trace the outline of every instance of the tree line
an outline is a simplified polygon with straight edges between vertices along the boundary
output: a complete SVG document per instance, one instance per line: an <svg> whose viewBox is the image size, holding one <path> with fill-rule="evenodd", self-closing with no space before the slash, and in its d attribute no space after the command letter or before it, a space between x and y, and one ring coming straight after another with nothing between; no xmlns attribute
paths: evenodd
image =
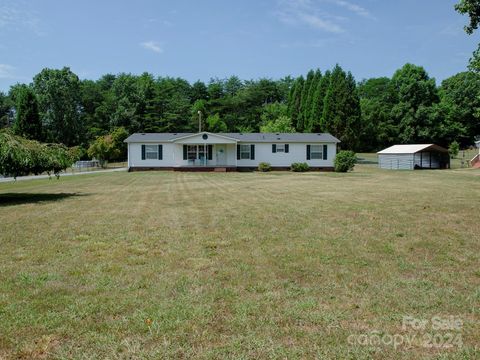
<svg viewBox="0 0 480 360"><path fill-rule="evenodd" d="M99 138L108 142L109 136L123 128L127 133L142 132L194 132L198 130L198 112L203 116L203 129L214 132L330 132L342 141L341 148L359 151L374 151L396 143L437 143L446 146L456 140L463 146L472 145L475 136L480 134L480 75L473 72L463 72L446 79L438 86L423 67L407 63L391 77L372 78L357 82L352 74L338 65L324 72L317 69L297 78L289 76L279 79L242 80L235 76L225 79L212 79L206 83L199 81L192 83L180 78L156 77L148 73L136 75L122 73L117 75L107 74L96 80L81 80L69 68L57 69L45 69L35 76L31 84L19 84L12 86L7 94L0 93L0 122L3 127L10 127L13 132L28 139L88 148Z"/></svg>

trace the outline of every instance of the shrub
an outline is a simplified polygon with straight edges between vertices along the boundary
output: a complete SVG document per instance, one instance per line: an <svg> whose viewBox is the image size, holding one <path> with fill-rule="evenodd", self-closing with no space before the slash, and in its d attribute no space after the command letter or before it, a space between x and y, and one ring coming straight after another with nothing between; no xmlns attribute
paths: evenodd
<svg viewBox="0 0 480 360"><path fill-rule="evenodd" d="M309 165L306 163L292 163L291 166L291 170L295 172L305 172L309 170Z"/></svg>
<svg viewBox="0 0 480 360"><path fill-rule="evenodd" d="M457 141L453 141L450 145L448 149L449 154L452 159L456 157L458 155L459 151L459 143Z"/></svg>
<svg viewBox="0 0 480 360"><path fill-rule="evenodd" d="M352 151L346 151L344 150L337 153L334 163L336 173L337 172L347 172L353 170L354 167L357 161L356 154Z"/></svg>
<svg viewBox="0 0 480 360"><path fill-rule="evenodd" d="M258 166L258 170L262 172L267 172L271 171L271 167L270 163L264 162L260 162Z"/></svg>

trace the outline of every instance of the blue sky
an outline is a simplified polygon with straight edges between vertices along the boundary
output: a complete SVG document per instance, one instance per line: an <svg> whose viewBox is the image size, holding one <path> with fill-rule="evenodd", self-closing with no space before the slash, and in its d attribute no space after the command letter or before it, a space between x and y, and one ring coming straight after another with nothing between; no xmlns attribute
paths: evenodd
<svg viewBox="0 0 480 360"><path fill-rule="evenodd" d="M179 76L191 81L236 75L243 79L253 79L261 77L279 78L284 76L305 74L311 68L327 69L338 63L353 73L357 80L370 77L391 76L396 69L409 62L424 66L430 74L439 81L465 69L469 58L479 40L479 35L468 36L462 30L468 19L454 12L455 0L208 0L201 1L105 0L30 0L0 0L0 90L6 91L15 82L28 82L44 67L57 68L68 66L82 78L96 79L103 74L124 72L139 73L147 71L159 76Z"/></svg>

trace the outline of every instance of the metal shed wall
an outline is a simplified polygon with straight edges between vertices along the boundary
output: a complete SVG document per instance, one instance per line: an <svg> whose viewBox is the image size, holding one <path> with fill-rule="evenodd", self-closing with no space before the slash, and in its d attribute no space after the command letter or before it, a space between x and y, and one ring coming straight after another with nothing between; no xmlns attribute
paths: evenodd
<svg viewBox="0 0 480 360"><path fill-rule="evenodd" d="M379 167L383 169L397 169L414 170L414 154L379 154Z"/></svg>

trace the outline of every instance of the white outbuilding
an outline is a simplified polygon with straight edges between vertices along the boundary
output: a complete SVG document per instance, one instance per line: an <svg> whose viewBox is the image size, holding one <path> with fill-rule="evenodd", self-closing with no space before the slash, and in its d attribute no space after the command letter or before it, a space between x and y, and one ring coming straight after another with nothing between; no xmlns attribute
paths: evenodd
<svg viewBox="0 0 480 360"><path fill-rule="evenodd" d="M407 170L422 169L444 169L450 167L450 158L447 149L434 144L412 144L408 145L395 145L383 150L378 153L379 167L383 169L403 169Z"/></svg>

